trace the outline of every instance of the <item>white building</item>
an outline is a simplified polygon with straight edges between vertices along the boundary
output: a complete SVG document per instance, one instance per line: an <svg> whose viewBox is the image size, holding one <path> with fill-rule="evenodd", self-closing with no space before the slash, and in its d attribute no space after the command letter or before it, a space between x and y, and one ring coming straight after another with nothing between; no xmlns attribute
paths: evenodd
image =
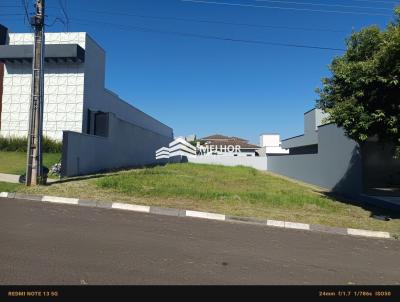
<svg viewBox="0 0 400 302"><path fill-rule="evenodd" d="M265 154L289 154L289 150L287 149L283 149L282 147L282 143L280 139L280 135L278 134L263 134L261 135L260 136L260 145L263 149L264 147Z"/></svg>
<svg viewBox="0 0 400 302"><path fill-rule="evenodd" d="M105 52L87 33L81 32L67 33L46 33L45 37L46 47L44 86L44 114L43 135L61 141L63 134L63 130L67 130L90 134L102 134L95 132L103 130L101 113L113 113L119 118L143 128L173 138L172 129L122 100L114 93L105 88ZM0 64L4 62L4 76L0 81L4 92L0 96L1 121L0 128L0 135L8 137L13 136L23 137L28 135L28 114L31 95L31 78L33 33L9 33L6 37L5 45L0 45Z"/></svg>
<svg viewBox="0 0 400 302"><path fill-rule="evenodd" d="M112 169L156 164L155 151L168 145L173 139L173 130L169 127L119 98L116 94L105 88L105 51L86 33L82 32L70 33L45 33L44 93L43 135L63 142L62 161L62 176L70 176L88 174ZM28 133L29 110L31 99L31 82L33 47L33 33L7 33L6 28L0 25L0 135L7 137L26 137Z"/></svg>

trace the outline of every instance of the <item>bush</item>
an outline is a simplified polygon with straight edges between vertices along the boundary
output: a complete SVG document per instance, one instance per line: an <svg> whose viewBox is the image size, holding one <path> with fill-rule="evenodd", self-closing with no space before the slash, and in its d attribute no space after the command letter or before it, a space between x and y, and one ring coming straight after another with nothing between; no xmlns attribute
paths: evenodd
<svg viewBox="0 0 400 302"><path fill-rule="evenodd" d="M45 153L61 153L62 151L62 142L56 141L47 137L43 137L42 144L44 154Z"/></svg>
<svg viewBox="0 0 400 302"><path fill-rule="evenodd" d="M0 137L0 151L13 152L27 152L27 138L11 137ZM42 148L44 153L62 153L62 143L47 137L43 137L42 144Z"/></svg>

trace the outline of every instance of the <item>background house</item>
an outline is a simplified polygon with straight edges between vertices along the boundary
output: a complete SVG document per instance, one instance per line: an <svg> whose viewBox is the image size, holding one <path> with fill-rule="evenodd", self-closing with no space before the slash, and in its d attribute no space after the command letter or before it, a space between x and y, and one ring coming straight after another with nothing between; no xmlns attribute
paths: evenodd
<svg viewBox="0 0 400 302"><path fill-rule="evenodd" d="M237 137L229 137L224 135L216 134L214 135L208 136L200 139L199 141L201 145L209 146L212 150L216 150L211 152L212 155L229 155L231 154L235 156L259 156L259 152L260 146L250 144L248 140ZM235 152L229 151L229 146L240 146L240 152Z"/></svg>

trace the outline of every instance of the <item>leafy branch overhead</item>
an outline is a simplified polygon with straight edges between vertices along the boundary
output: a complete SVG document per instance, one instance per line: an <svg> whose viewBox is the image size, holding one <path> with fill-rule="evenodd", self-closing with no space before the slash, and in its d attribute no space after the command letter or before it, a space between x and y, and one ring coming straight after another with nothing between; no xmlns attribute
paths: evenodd
<svg viewBox="0 0 400 302"><path fill-rule="evenodd" d="M347 47L346 53L340 57L335 57L329 67L332 73L331 77L322 79L322 88L316 90L320 97L317 103L318 107L329 113L329 121L334 123L343 128L349 137L361 143L372 137L378 138L380 142L392 143L396 148L396 155L400 157L400 29L400 7L396 7L395 12L395 19L383 30L376 26L370 26L352 34L346 41Z"/></svg>

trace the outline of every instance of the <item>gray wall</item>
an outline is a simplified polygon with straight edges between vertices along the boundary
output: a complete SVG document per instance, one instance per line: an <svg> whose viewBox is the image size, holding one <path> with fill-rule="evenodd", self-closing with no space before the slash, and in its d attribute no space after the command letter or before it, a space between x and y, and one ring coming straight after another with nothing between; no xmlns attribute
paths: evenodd
<svg viewBox="0 0 400 302"><path fill-rule="evenodd" d="M118 118L142 127L162 134L166 136L173 136L173 129L167 126L161 122L119 98L119 96L111 91L105 88L105 66L106 58L104 50L88 35L86 35L86 49L84 98L83 123L82 131L86 133L87 131L87 110L109 112L115 113Z"/></svg>
<svg viewBox="0 0 400 302"><path fill-rule="evenodd" d="M102 171L119 168L140 166L156 164L155 151L161 147L166 146L173 140L173 136L166 136L133 124L117 118L114 114L109 114L109 133L108 137L103 137L68 131L64 131L63 142L62 175L63 177L89 174Z"/></svg>
<svg viewBox="0 0 400 302"><path fill-rule="evenodd" d="M235 157L231 156L198 156L194 158L189 157L187 162L202 164L211 164L229 166L240 166L238 165L252 167L256 169L266 171L267 169L267 157L253 157L239 156Z"/></svg>
<svg viewBox="0 0 400 302"><path fill-rule="evenodd" d="M323 119L327 116L321 109L312 109L304 114L304 134L291 138L282 141L282 148L287 148L285 149L292 148L302 146L317 144L318 142L318 128L322 123Z"/></svg>
<svg viewBox="0 0 400 302"><path fill-rule="evenodd" d="M359 151L358 144L352 140L346 137L343 130L334 124L330 124L318 127L318 154L292 155L272 156L268 156L268 170L280 174L302 181L307 182L322 187L326 189L349 194L358 194L362 192L362 167L361 158Z"/></svg>

